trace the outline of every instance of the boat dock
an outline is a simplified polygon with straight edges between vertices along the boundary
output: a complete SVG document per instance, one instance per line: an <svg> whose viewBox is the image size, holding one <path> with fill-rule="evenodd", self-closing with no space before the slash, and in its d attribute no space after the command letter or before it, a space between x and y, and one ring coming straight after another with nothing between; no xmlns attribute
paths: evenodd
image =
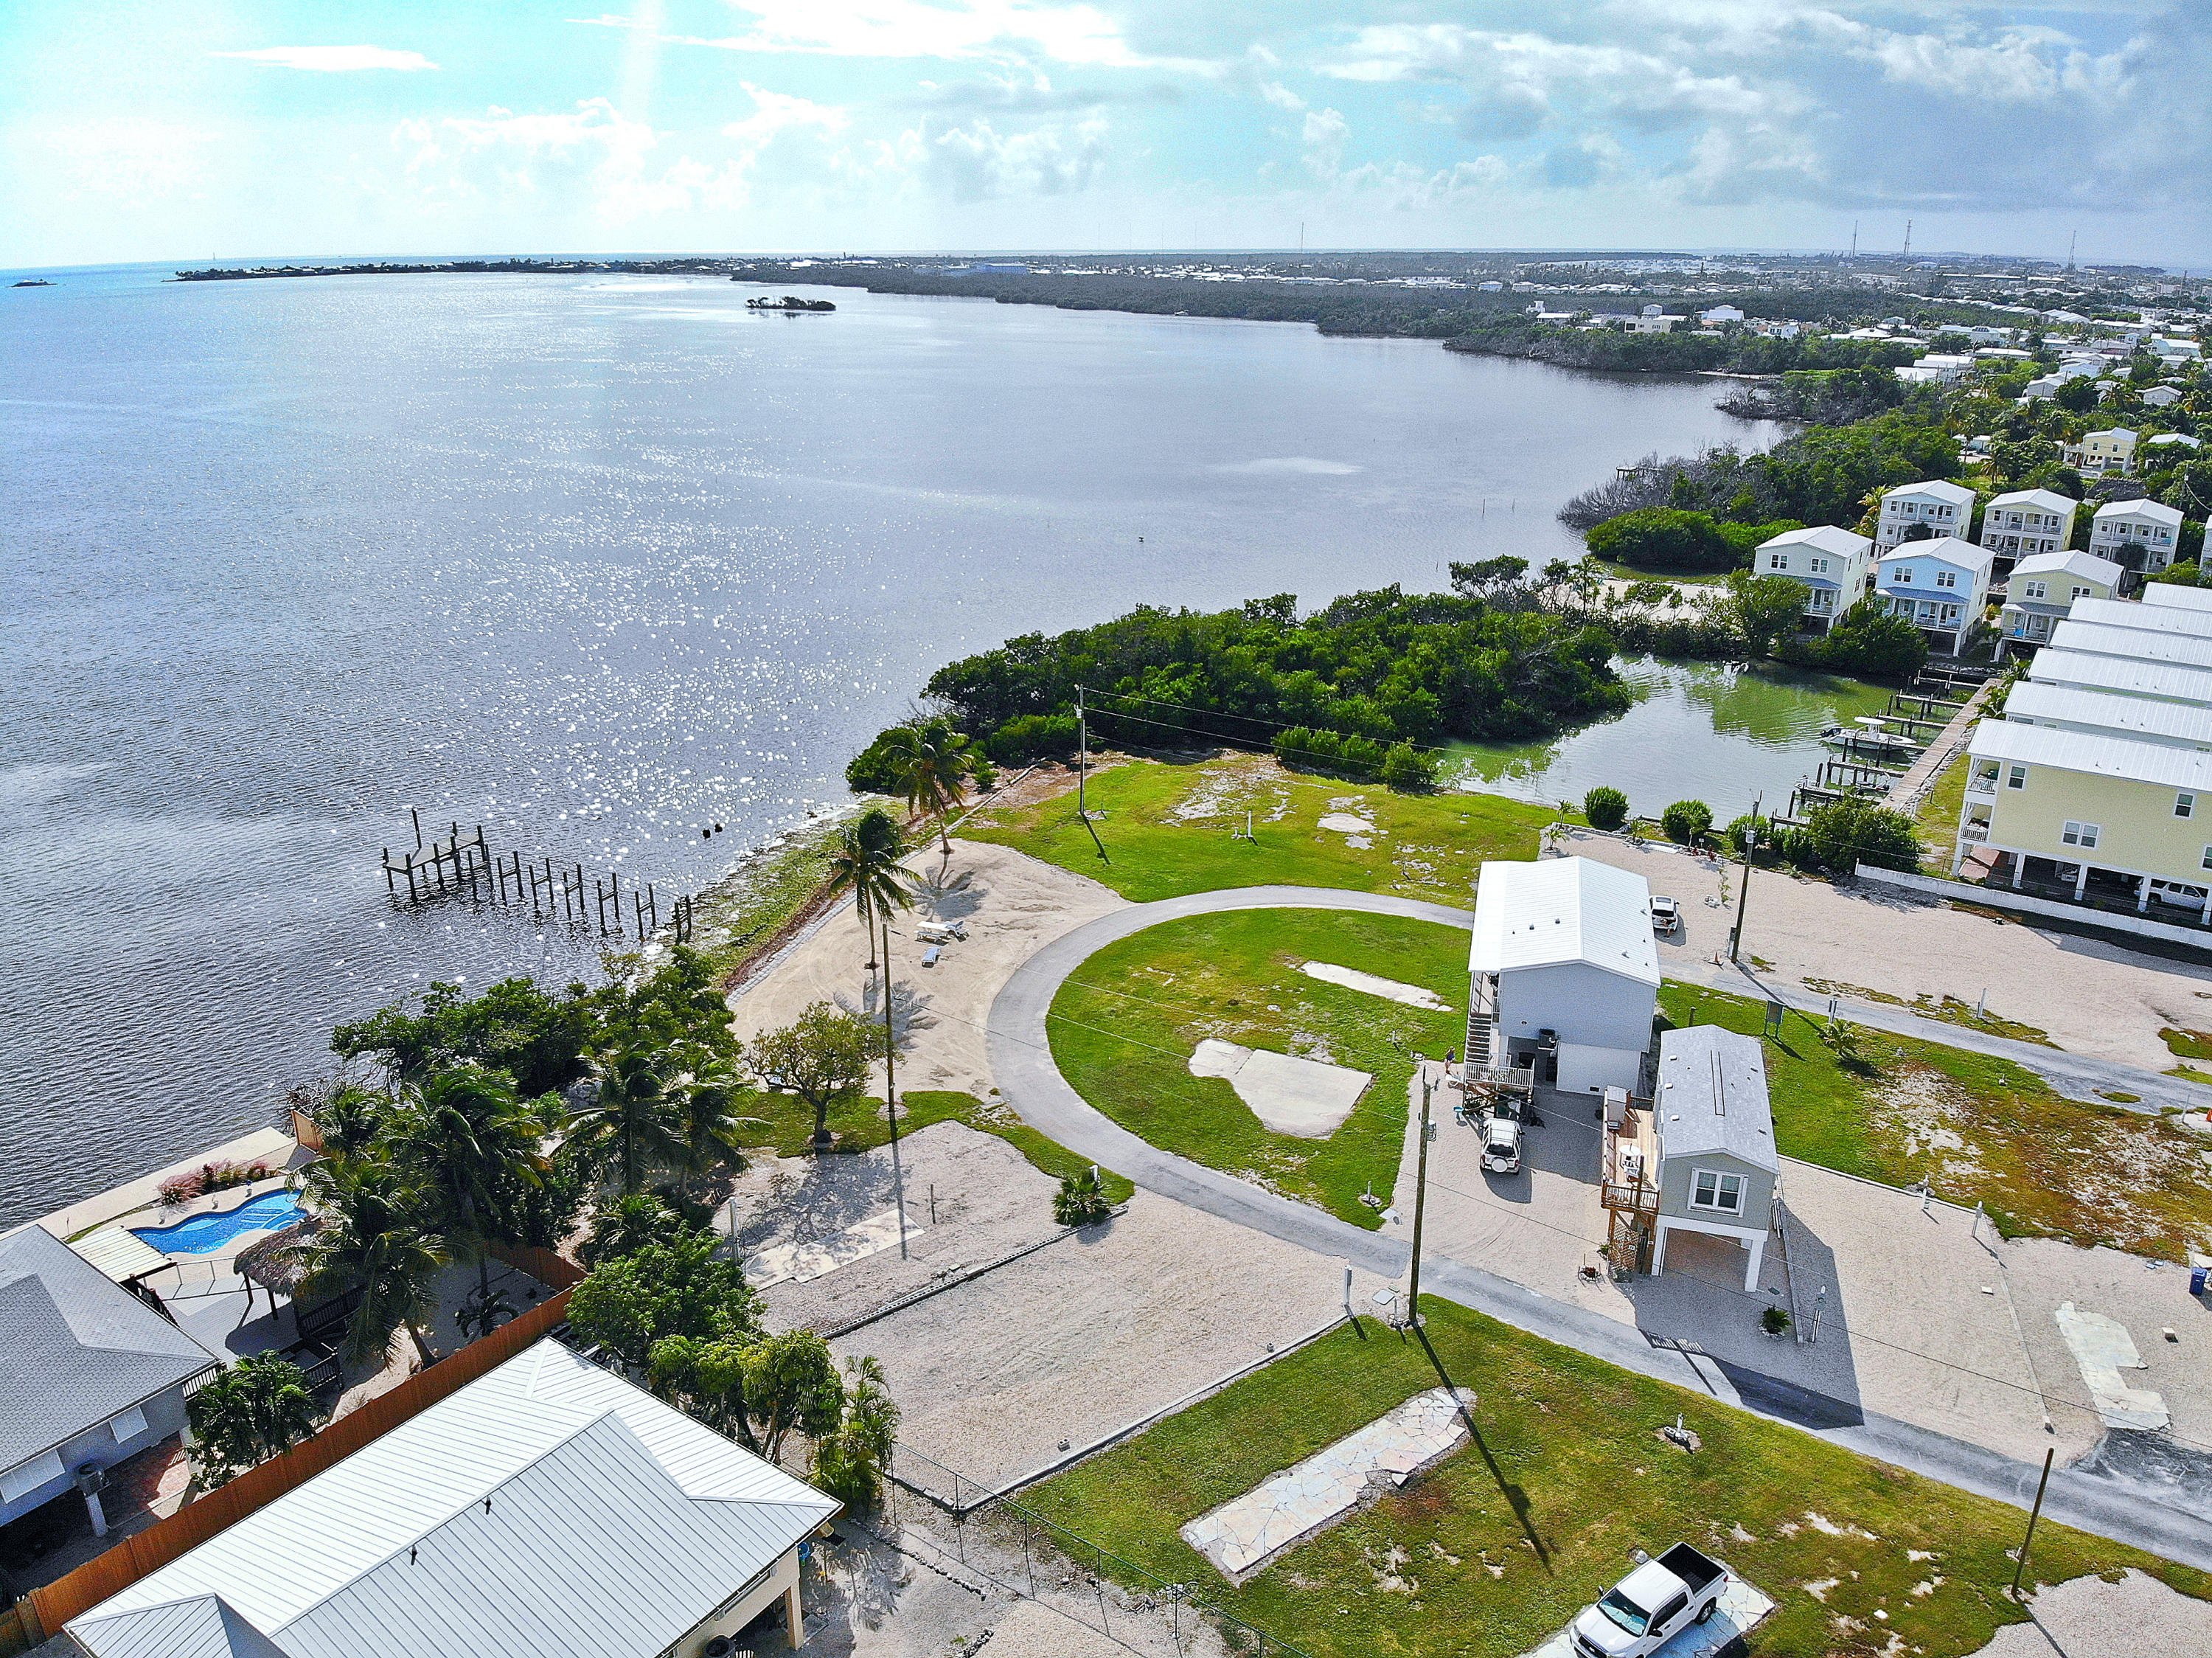
<svg viewBox="0 0 2212 1658"><path fill-rule="evenodd" d="M588 931L595 923L599 937L651 939L663 929L653 882L630 887L628 930L619 873L590 878L591 897L586 897L586 872L581 863L556 866L548 855L527 863L519 850L497 851L489 847L481 823L465 836L456 820L445 834L425 841L418 809L410 808L416 844L395 856L390 846L382 849L380 867L395 901L404 880L410 906L462 895L480 905L519 906L527 899L534 922L562 921ZM694 930L694 901L687 895L674 899L667 925L675 943L690 943Z"/></svg>

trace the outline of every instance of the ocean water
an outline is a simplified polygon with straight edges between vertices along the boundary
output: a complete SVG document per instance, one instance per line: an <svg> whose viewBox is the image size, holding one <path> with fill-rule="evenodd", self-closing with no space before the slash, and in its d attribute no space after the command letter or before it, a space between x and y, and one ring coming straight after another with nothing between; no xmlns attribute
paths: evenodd
<svg viewBox="0 0 2212 1658"><path fill-rule="evenodd" d="M494 844L654 883L663 898L706 884L748 844L841 795L842 764L945 660L1016 633L1103 619L1141 601L1211 606L1287 591L1310 604L1361 586L1441 584L1448 561L1511 551L1540 560L1579 551L1552 515L1564 497L1645 452L1770 436L1716 411L1712 382L1607 379L1449 354L1426 342L1328 340L1301 326L1076 313L836 290L834 317L748 315L749 287L715 280L470 275L179 284L138 268L59 273L56 287L0 293L0 1225L267 1122L283 1087L325 1064L328 1028L438 978L589 975L597 944L453 905L409 912L386 899L378 850L410 843L407 814L484 826Z"/></svg>

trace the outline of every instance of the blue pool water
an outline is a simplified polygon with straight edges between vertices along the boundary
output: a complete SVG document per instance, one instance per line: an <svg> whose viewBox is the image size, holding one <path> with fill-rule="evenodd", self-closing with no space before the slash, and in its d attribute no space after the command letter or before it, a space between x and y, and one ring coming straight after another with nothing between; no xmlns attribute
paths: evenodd
<svg viewBox="0 0 2212 1658"><path fill-rule="evenodd" d="M232 1210L198 1215L163 1228L131 1228L137 1238L170 1255L211 1254L243 1234L289 1228L303 1213L297 1194L289 1191L275 1191L258 1196Z"/></svg>

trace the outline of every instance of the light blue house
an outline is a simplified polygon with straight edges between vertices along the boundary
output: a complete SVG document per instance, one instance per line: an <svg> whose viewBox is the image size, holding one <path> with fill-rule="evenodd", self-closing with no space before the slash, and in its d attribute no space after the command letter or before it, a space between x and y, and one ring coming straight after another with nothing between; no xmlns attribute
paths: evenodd
<svg viewBox="0 0 2212 1658"><path fill-rule="evenodd" d="M105 1470L185 1429L185 1395L221 1368L217 1358L158 1311L34 1224L0 1238L0 1523L9 1521L58 1498L82 1492L94 1534L104 1534L106 1523L98 1495Z"/></svg>
<svg viewBox="0 0 2212 1658"><path fill-rule="evenodd" d="M1970 632L1984 619L1995 553L1956 535L1905 541L1879 559L1874 594L1893 613L1911 621L1937 646L1954 656L1960 655Z"/></svg>

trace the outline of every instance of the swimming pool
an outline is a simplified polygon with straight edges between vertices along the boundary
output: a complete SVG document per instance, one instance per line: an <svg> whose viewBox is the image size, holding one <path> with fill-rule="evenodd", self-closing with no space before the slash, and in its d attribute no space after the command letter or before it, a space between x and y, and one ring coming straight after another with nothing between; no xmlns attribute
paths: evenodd
<svg viewBox="0 0 2212 1658"><path fill-rule="evenodd" d="M211 1254L244 1234L289 1228L300 1219L303 1212L297 1195L289 1190L268 1192L230 1210L197 1215L166 1228L130 1228L136 1237L172 1256Z"/></svg>

